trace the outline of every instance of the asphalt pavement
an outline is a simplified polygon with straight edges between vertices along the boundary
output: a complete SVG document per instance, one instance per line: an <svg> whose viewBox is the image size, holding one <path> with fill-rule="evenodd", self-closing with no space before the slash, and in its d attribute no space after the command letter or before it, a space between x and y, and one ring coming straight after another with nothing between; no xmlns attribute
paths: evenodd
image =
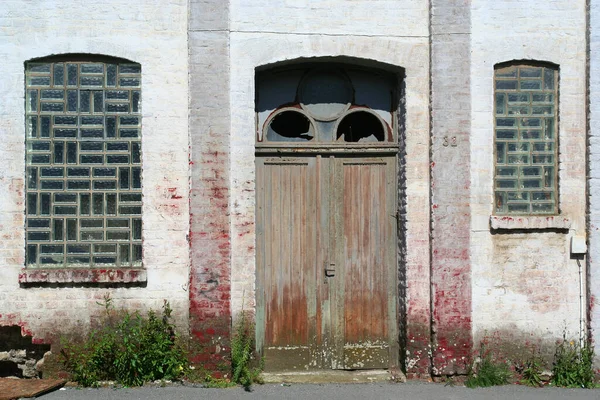
<svg viewBox="0 0 600 400"><path fill-rule="evenodd" d="M537 399L552 400L567 399L571 400L588 399L600 399L600 389L566 389L549 387L539 388L531 388L518 385L512 385L473 389L459 386L419 382L403 383L339 384L275 384L255 385L250 393L241 388L213 389L197 387L182 386L127 388L102 388L98 389L76 388L65 388L44 395L38 398L44 400L82 399L89 400L150 400L167 399L171 400L198 399L241 399L245 400L258 399L306 399L344 400L358 399L421 400L436 399L462 400L489 399L532 400Z"/></svg>

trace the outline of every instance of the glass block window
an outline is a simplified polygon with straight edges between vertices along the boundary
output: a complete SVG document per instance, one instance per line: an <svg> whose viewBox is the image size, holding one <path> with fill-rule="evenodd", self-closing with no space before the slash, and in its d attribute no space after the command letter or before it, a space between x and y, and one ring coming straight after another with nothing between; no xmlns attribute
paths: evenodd
<svg viewBox="0 0 600 400"><path fill-rule="evenodd" d="M26 267L140 267L142 258L141 123L141 68L139 64L111 62L34 62L26 64Z"/></svg>
<svg viewBox="0 0 600 400"><path fill-rule="evenodd" d="M495 69L495 174L494 185L495 197L494 210L497 215L509 214L524 215L557 214L558 210L557 171L558 162L557 143L558 69L546 66L512 65Z"/></svg>

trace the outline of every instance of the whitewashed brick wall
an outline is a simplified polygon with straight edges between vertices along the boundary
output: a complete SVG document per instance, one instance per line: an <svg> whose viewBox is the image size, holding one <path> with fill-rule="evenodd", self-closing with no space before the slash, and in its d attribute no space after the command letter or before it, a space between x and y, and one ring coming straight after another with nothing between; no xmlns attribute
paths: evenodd
<svg viewBox="0 0 600 400"><path fill-rule="evenodd" d="M589 107L590 111L589 118L589 177L589 224L588 251L589 283L590 299L589 297L591 335L595 346L596 365L600 364L600 2L596 0L590 1L589 36Z"/></svg>
<svg viewBox="0 0 600 400"><path fill-rule="evenodd" d="M21 324L38 339L86 322L98 312L97 300L110 291L117 305L137 310L159 306L164 298L170 300L180 324L188 324L190 250L187 236L191 218L193 277L200 294L213 273L218 274L220 288L230 293L216 293L199 317L216 314L228 323L229 316L255 307L255 234L254 74L257 67L294 59L317 57L355 57L389 64L406 70L407 292L408 316L426 327L430 316L430 74L430 5L428 1L398 0L277 1L273 0L202 0L142 1L108 0L100 2L41 0L4 0L0 6L0 152L3 162L0 166L0 324ZM438 95L457 106L470 91L470 137L470 246L465 269L472 283L472 329L476 342L487 334L510 332L512 341L540 340L550 343L566 330L572 336L579 335L579 268L568 252L572 235L585 235L586 69L586 20L584 0L518 1L481 0L471 4L470 25L451 7L464 6L462 2L439 3L438 49L440 57L432 68L441 74L459 71L444 71L444 57L452 57L452 51L444 48L444 35L470 35L470 74L461 88L460 78ZM126 58L142 64L144 265L148 272L147 288L21 288L17 277L24 264L24 62L33 58L62 53L92 53ZM569 233L549 231L491 235L489 224L493 194L493 72L495 63L521 59L553 62L560 66L560 214L572 220ZM597 116L600 82L598 78L600 7L597 0L591 1L591 98L590 255L592 301L600 295L595 258L600 259L596 229L600 225L599 174ZM448 171L440 171L441 183L452 188L465 182ZM443 129L468 126L462 123L442 124L432 137L444 136ZM449 158L436 140L432 151L441 161ZM597 330L600 311L592 307L592 330Z"/></svg>
<svg viewBox="0 0 600 400"><path fill-rule="evenodd" d="M187 329L189 248L186 236L189 230L188 192L188 93L187 0L166 1L158 0L135 2L120 0L107 0L102 2L41 0L37 1L5 0L0 6L0 56L2 63L0 78L0 153L3 161L0 170L0 325L18 324L39 339L69 331L79 324L87 325L91 317L101 310L95 303L108 291L115 300L115 306L133 309L161 308L163 298L170 301L179 324ZM89 53L127 58L142 65L142 87L143 217L143 260L147 273L147 288L98 289L77 287L55 288L20 288L18 281L18 273L24 266L24 98L24 62L33 58L64 53Z"/></svg>
<svg viewBox="0 0 600 400"><path fill-rule="evenodd" d="M572 235L585 235L586 184L585 180L586 122L586 45L585 41L586 27L585 1L560 0L543 3L535 1L490 1L475 1L472 6L472 37L471 88L472 98L471 189L472 235L471 242L473 303L473 327L476 343L484 336L498 335L509 345L524 345L528 342L533 346L544 344L548 352L553 351L554 341L566 331L569 337L579 338L580 309L579 305L580 285L577 262L570 258L569 243ZM544 231L490 234L489 218L492 213L493 199L493 108L493 76L495 64L513 60L533 60L557 63L560 72L559 101L559 192L561 216L570 219L572 224L567 234Z"/></svg>
<svg viewBox="0 0 600 400"><path fill-rule="evenodd" d="M382 1L375 4L371 1L302 2L286 3L271 0L256 2L233 0L231 4L230 80L231 132L231 187L232 311L234 315L244 307L248 309L254 308L255 256L255 177L254 154L255 132L254 95L254 73L256 67L299 58L343 56L374 60L406 69L407 139L407 192L409 221L407 225L408 273L407 279L415 282L409 286L409 297L428 301L428 279L417 273L428 269L428 235L429 203L428 143L429 137L428 94L429 90L428 9L426 2L404 1ZM248 233L248 224L253 228Z"/></svg>

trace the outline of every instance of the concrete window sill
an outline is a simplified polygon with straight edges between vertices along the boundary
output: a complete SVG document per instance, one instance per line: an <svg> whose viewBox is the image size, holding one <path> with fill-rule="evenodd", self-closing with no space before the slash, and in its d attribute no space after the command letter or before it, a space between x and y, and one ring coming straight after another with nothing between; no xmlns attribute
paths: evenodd
<svg viewBox="0 0 600 400"><path fill-rule="evenodd" d="M571 226L571 220L563 216L490 216L490 228L496 230L543 230L547 229L560 230L568 230Z"/></svg>
<svg viewBox="0 0 600 400"><path fill-rule="evenodd" d="M101 284L122 283L129 283L134 284L145 283L147 279L146 269L138 268L93 269L68 269L66 268L58 269L23 268L19 274L19 284L52 283L61 284L84 283L97 283Z"/></svg>

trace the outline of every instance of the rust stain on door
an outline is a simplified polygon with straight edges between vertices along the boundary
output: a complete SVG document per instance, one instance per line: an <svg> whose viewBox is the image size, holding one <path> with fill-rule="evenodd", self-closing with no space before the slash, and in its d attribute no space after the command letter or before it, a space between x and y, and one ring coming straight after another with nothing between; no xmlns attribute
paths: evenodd
<svg viewBox="0 0 600 400"><path fill-rule="evenodd" d="M258 307L258 342L266 359L266 367L270 370L319 369L327 368L344 369L389 368L398 363L396 309L395 168L395 157L381 158L350 158L307 155L299 157L257 158L257 211L258 245L257 259Z"/></svg>

